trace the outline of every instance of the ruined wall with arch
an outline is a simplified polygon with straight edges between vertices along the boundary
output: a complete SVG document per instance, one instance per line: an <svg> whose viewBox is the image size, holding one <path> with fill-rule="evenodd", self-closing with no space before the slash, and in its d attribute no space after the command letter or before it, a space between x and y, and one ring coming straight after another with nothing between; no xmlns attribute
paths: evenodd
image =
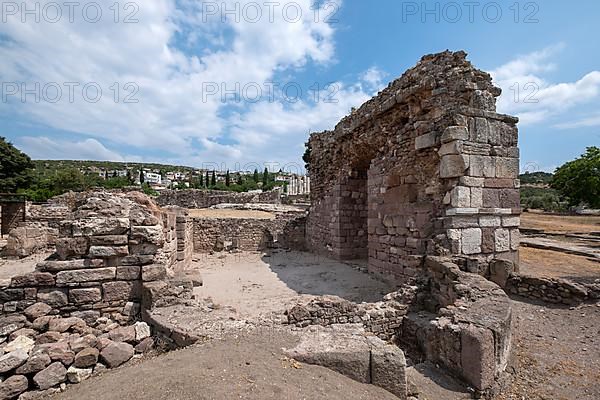
<svg viewBox="0 0 600 400"><path fill-rule="evenodd" d="M495 258L518 262L519 224L519 160L517 118L496 113L496 99L502 91L493 85L490 75L473 67L464 52L445 52L423 57L419 63L369 101L343 119L334 130L311 134L308 144L309 171L311 179L311 208L307 223L307 240L311 250L343 259L368 258L369 270L397 281L410 280L419 277L425 255L453 256L470 272L489 274L489 262Z"/></svg>

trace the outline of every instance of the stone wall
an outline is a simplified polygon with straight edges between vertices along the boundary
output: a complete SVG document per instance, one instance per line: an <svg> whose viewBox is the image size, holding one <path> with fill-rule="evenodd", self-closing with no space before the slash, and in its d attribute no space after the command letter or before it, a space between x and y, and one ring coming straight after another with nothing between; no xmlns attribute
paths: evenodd
<svg viewBox="0 0 600 400"><path fill-rule="evenodd" d="M335 296L324 296L312 300L304 304L299 304L287 311L288 323L301 327L313 325L327 326L335 324L362 324L367 332L371 332L383 340L389 341L401 327L404 317L407 313L408 306L394 301L357 304Z"/></svg>
<svg viewBox="0 0 600 400"><path fill-rule="evenodd" d="M511 293L527 298L541 300L550 303L572 305L576 305L586 301L594 301L600 299L600 284L580 284L565 279L557 278L545 278L523 275L513 275L508 279L506 290Z"/></svg>
<svg viewBox="0 0 600 400"><path fill-rule="evenodd" d="M401 348L410 350L425 359L441 365L448 371L482 392L491 390L502 376L506 368L511 347L512 312L509 298L499 286L479 275L463 271L448 258L428 257L420 267L423 279L416 285L404 285L399 291L387 294L381 302L356 304L337 297L327 296L314 299L306 303L297 305L287 311L288 323L301 327L313 325L329 326L335 324L362 324L365 331L373 333L382 339L396 342Z"/></svg>
<svg viewBox="0 0 600 400"><path fill-rule="evenodd" d="M25 220L26 206L26 202L22 201L8 201L4 202L0 202L0 228L2 235L8 234L11 230L19 226L19 222L20 223Z"/></svg>
<svg viewBox="0 0 600 400"><path fill-rule="evenodd" d="M302 223L295 220L304 217L304 212L285 212L275 214L274 218L270 219L250 218L211 218L207 217L201 218L193 217L193 235L194 251L201 253L208 253L214 251L232 250L253 251L260 251L274 246L275 242L281 240L284 247L297 246L297 249L303 247L303 239L298 237L299 232L303 232ZM286 236L290 233L295 234L294 238Z"/></svg>
<svg viewBox="0 0 600 400"><path fill-rule="evenodd" d="M103 313L128 312L138 307L131 307L130 302L139 304L142 281L164 280L177 253L164 246L174 241L172 237L175 230L175 217L169 213L164 214L155 206L151 208L151 200L139 194L132 198L99 193L89 197L77 207L69 219L62 221L60 229L61 238L57 239L55 259L47 260L38 264L35 272L22 276L13 277L8 288L0 290L0 302L3 313L20 312L37 302L43 302L50 305L62 315L69 315L73 312L90 311L99 316Z"/></svg>
<svg viewBox="0 0 600 400"><path fill-rule="evenodd" d="M499 286L479 275L463 271L448 259L427 256L424 266L429 277L428 289L420 294L419 304L414 304L415 311L409 313L405 319L399 337L402 343L418 348L426 359L443 365L447 370L460 377L479 391L489 390L502 375L507 365L511 347L512 312L509 298Z"/></svg>
<svg viewBox="0 0 600 400"><path fill-rule="evenodd" d="M25 205L25 219L19 218L15 226L10 231L7 240L7 244L3 250L2 256L7 257L26 257L41 251L46 251L54 246L58 237L60 222L67 217L72 209L61 203L33 204L28 201Z"/></svg>
<svg viewBox="0 0 600 400"><path fill-rule="evenodd" d="M222 204L235 204L256 203L277 204L281 203L279 191L271 191L259 193L242 193L221 191L209 190L163 190L156 199L157 204L161 206L177 206L192 209L208 208L215 205Z"/></svg>
<svg viewBox="0 0 600 400"><path fill-rule="evenodd" d="M176 213L159 209L148 197L140 193L120 194L97 192L77 201L72 212L60 224L60 236L56 241L56 253L50 258L38 264L35 272L13 277L8 286L0 289L0 343L4 343L0 349L1 399L17 398L21 393L30 392L22 398L39 398L63 390L66 383L78 383L101 371L119 366L131 359L135 353L143 353L151 349L154 343L149 325L138 320L152 307L176 304L191 298L192 281L171 279L177 259Z"/></svg>
<svg viewBox="0 0 600 400"><path fill-rule="evenodd" d="M414 279L414 258L429 255L452 255L473 260L484 265L495 257L517 261L519 214L518 152L516 118L496 113L495 100L501 90L492 85L490 74L475 69L467 60L464 52L445 52L423 57L418 64L372 99L343 119L333 130L312 134L309 140L309 168L311 179L311 205L307 226L308 244L313 251L330 254L337 258L369 258L369 270L401 282Z"/></svg>

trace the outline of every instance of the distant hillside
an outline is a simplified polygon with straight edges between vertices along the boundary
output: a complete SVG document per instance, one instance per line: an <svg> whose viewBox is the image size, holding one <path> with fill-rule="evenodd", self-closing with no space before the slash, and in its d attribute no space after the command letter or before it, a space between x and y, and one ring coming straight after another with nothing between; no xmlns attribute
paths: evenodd
<svg viewBox="0 0 600 400"><path fill-rule="evenodd" d="M518 176L522 184L550 185L549 184L552 178L553 174L545 172L540 171L538 172L527 172Z"/></svg>
<svg viewBox="0 0 600 400"><path fill-rule="evenodd" d="M102 170L120 170L131 169L138 170L142 167L146 170L152 170L161 171L165 173L170 172L183 172L196 170L196 168L185 166L178 166L153 163L118 162L104 161L90 161L68 160L34 160L35 167L38 172L45 171L49 172L73 168L81 170L87 170L95 168Z"/></svg>

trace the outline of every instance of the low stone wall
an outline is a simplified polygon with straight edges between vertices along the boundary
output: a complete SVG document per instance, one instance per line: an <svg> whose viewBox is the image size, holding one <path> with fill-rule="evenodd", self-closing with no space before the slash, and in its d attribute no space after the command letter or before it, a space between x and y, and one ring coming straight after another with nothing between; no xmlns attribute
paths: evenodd
<svg viewBox="0 0 600 400"><path fill-rule="evenodd" d="M279 191L271 191L259 193L249 193L245 192L241 193L210 190L165 190L156 198L156 202L161 206L175 206L192 209L207 208L215 205L228 203L229 204L261 203L276 204L281 204Z"/></svg>
<svg viewBox="0 0 600 400"><path fill-rule="evenodd" d="M350 324L355 323L362 324L367 332L371 332L383 340L390 340L401 326L404 317L407 313L408 306L394 301L357 304L335 296L324 296L312 300L305 304L298 304L286 312L288 319L288 323L301 327L313 325L327 326L337 324Z"/></svg>
<svg viewBox="0 0 600 400"><path fill-rule="evenodd" d="M299 304L287 311L288 323L298 326L348 324L361 323L366 331L373 333L383 340L394 340L404 347L414 350L425 359L442 365L451 373L462 379L479 391L488 391L493 387L506 368L511 347L512 312L509 299L500 287L477 274L461 271L458 265L445 258L427 257L422 268L429 273L428 279L420 282L418 286L405 286L398 291L386 295L382 302L357 304L335 297L319 297L305 304Z"/></svg>
<svg viewBox="0 0 600 400"><path fill-rule="evenodd" d="M304 239L302 226L302 222L297 222L296 219L305 217L303 212L285 212L277 213L273 219L245 218L212 218L208 217L198 218L193 218L193 233L194 251L202 253L227 250L260 251L272 247L275 242L281 240L286 247L292 245L302 247ZM297 230L292 238L286 237L292 230ZM293 239L293 244L288 240Z"/></svg>
<svg viewBox="0 0 600 400"><path fill-rule="evenodd" d="M592 301L600 299L600 284L578 284L565 279L555 278L543 278L525 275L513 275L508 280L506 290L513 294L532 299L536 299L551 303L559 304L574 305L587 301Z"/></svg>
<svg viewBox="0 0 600 400"><path fill-rule="evenodd" d="M422 295L420 301L424 301L423 310L409 313L404 321L400 337L402 341L410 345L416 345L426 359L443 365L451 372L463 379L479 391L489 390L500 377L506 368L511 347L512 312L509 299L500 287L479 275L461 271L457 265L444 258L426 257L426 269L430 272L429 291L430 295Z"/></svg>
<svg viewBox="0 0 600 400"><path fill-rule="evenodd" d="M128 313L139 307L141 282L165 279L169 269L176 257L175 217L173 213L162 213L155 205L152 209L146 196L130 198L102 193L98 193L91 196L73 212L72 218L62 222L60 229L61 236L56 243L56 255L54 260L48 260L38 264L35 272L21 276L13 277L8 288L0 290L0 305L3 313L22 312L37 301L51 305L60 315L69 315L73 312L90 311L98 317L104 313ZM127 305L131 302L138 305L134 307Z"/></svg>
<svg viewBox="0 0 600 400"><path fill-rule="evenodd" d="M8 287L0 289L0 344L0 373L4 379L0 383L0 399L10 399L30 391L29 398L51 394L64 389L66 383L78 383L103 370L116 367L130 360L136 352L144 353L154 345L149 325L139 321L146 309L175 304L191 297L192 282L170 280L177 257L177 218L175 212L161 210L146 196L140 193L118 195L99 191L78 202L74 211L60 225L60 237L56 242L56 253L54 257L38 264L35 272L12 278Z"/></svg>
<svg viewBox="0 0 600 400"><path fill-rule="evenodd" d="M280 247L291 250L302 251L307 251L306 234L306 217L300 217L292 220L284 226L283 231L278 237L278 240Z"/></svg>

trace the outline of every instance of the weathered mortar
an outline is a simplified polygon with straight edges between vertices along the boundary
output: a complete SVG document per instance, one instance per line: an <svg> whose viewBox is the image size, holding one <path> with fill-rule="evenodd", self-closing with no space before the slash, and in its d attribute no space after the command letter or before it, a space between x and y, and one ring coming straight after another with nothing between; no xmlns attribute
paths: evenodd
<svg viewBox="0 0 600 400"><path fill-rule="evenodd" d="M446 52L424 57L418 64L372 99L341 121L333 131L312 134L309 141L309 164L311 180L311 207L307 224L307 239L312 250L327 253L341 259L366 258L368 252L369 270L400 282L416 279L423 255L452 255L472 260L472 269L484 275L488 273L487 265L493 257L517 261L519 214L517 118L496 113L495 100L501 90L493 86L490 75L474 68L465 58L465 52Z"/></svg>

